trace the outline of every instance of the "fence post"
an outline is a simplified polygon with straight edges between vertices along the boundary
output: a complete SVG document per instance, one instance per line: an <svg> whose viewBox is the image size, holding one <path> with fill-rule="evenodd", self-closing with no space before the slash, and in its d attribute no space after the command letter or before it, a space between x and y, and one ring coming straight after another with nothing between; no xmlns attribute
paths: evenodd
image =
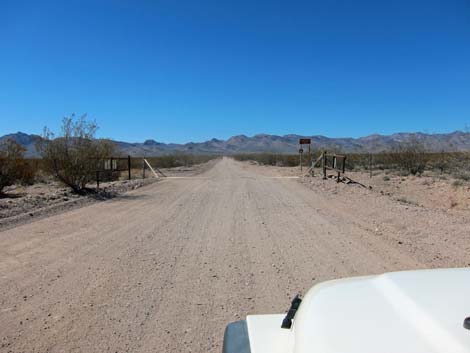
<svg viewBox="0 0 470 353"><path fill-rule="evenodd" d="M145 171L146 165L144 159L142 161L143 165L142 178L145 179Z"/></svg>
<svg viewBox="0 0 470 353"><path fill-rule="evenodd" d="M99 189L99 170L97 170L96 173L97 188L98 191Z"/></svg>
<svg viewBox="0 0 470 353"><path fill-rule="evenodd" d="M131 158L129 154L128 157L128 180L131 180Z"/></svg>
<svg viewBox="0 0 470 353"><path fill-rule="evenodd" d="M370 152L369 155L369 177L372 178L372 156Z"/></svg>
<svg viewBox="0 0 470 353"><path fill-rule="evenodd" d="M312 162L311 151L311 144L309 144L308 157L308 164L309 166Z"/></svg>
<svg viewBox="0 0 470 353"><path fill-rule="evenodd" d="M323 179L325 180L327 179L326 170L326 161L327 163L326 157L327 155L325 150L323 153L322 163L323 173Z"/></svg>
<svg viewBox="0 0 470 353"><path fill-rule="evenodd" d="M314 171L315 163L312 158L311 162L311 166L310 170L312 178L314 175Z"/></svg>

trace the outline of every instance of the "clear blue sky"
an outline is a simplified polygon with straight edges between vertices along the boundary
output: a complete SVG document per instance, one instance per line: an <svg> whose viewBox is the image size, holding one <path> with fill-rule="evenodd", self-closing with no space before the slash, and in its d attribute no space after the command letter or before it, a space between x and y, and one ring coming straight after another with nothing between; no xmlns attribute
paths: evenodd
<svg viewBox="0 0 470 353"><path fill-rule="evenodd" d="M329 136L359 136L375 133L387 134L401 131L449 132L470 125L470 0L415 1L411 0L367 1L354 0L266 1L181 0L155 1L0 1L0 135L18 130L30 133L40 133L44 124L56 130L63 115L87 113L99 123L101 136L130 141L141 141L150 138L166 142L200 141L214 137L223 138L238 134L274 133L323 134Z"/></svg>

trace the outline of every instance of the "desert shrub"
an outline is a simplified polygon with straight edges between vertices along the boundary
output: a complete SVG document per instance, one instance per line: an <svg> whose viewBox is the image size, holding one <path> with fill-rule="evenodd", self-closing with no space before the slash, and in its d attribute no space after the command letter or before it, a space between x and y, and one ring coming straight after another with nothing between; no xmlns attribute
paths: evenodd
<svg viewBox="0 0 470 353"><path fill-rule="evenodd" d="M401 170L409 173L414 175L418 174L422 174L426 167L426 164L428 160L428 155L423 146L418 141L413 141L409 143L404 143L394 148L394 150L388 156L390 163L395 165Z"/></svg>
<svg viewBox="0 0 470 353"><path fill-rule="evenodd" d="M390 177L388 176L384 176L383 179L385 181L390 181Z"/></svg>
<svg viewBox="0 0 470 353"><path fill-rule="evenodd" d="M55 138L54 134L47 128L44 129L43 139L39 143L38 147L43 159L44 168L51 173L60 181L71 188L76 192L83 192L86 188L87 183L95 180L96 176L96 170L100 170L100 164L103 159L112 157L115 150L114 144L108 140L94 138L98 127L94 121L87 121L85 115L77 119L72 115L63 119L60 135Z"/></svg>
<svg viewBox="0 0 470 353"><path fill-rule="evenodd" d="M457 187L463 186L464 184L465 183L461 180L457 179L458 180L454 180L452 183L452 186Z"/></svg>
<svg viewBox="0 0 470 353"><path fill-rule="evenodd" d="M441 174L450 169L450 158L444 158L446 157L450 157L450 154L440 154L438 157L430 161L431 166L433 169L437 169Z"/></svg>
<svg viewBox="0 0 470 353"><path fill-rule="evenodd" d="M470 152L427 152L419 142L410 142L412 143L403 144L390 151L379 152L371 154L372 169L403 176L414 175L421 175L426 170L439 172L444 179L444 174L452 174L457 173L470 175ZM254 153L245 153L243 154L236 154L232 157L241 161L255 161L263 165L292 166L299 166L299 154ZM334 152L346 155L346 162L345 166L347 171L368 171L369 167L369 153L346 153L339 151ZM312 151L312 159L316 160L321 152L317 151ZM307 155L304 155L304 165L307 165ZM330 154L334 151L328 151Z"/></svg>
<svg viewBox="0 0 470 353"><path fill-rule="evenodd" d="M422 156L421 161L421 170L432 170L441 174L448 173L453 173L461 171L466 171L470 172L470 153L466 152L427 152L422 150L418 152L418 156ZM411 174L411 168L404 167L405 163L398 162L402 157L400 149L395 149L391 151L381 152L372 154L372 169L377 170L384 170L386 173L389 172L400 170L399 174L406 175ZM369 153L347 153L346 170L368 170Z"/></svg>
<svg viewBox="0 0 470 353"><path fill-rule="evenodd" d="M23 157L25 150L23 147L12 140L8 140L0 144L0 194L4 188L18 182L23 183L32 183L34 180L34 169L27 163Z"/></svg>
<svg viewBox="0 0 470 353"><path fill-rule="evenodd" d="M456 179L464 181L470 181L470 173L462 171L458 171L454 173L453 174L452 176Z"/></svg>

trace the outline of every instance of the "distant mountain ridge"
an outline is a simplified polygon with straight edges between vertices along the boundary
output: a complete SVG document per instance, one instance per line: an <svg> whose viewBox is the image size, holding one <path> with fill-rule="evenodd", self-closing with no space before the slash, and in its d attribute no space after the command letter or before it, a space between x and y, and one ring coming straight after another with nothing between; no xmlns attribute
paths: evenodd
<svg viewBox="0 0 470 353"><path fill-rule="evenodd" d="M212 154L228 155L239 153L271 152L284 154L297 152L299 138L312 138L312 148L341 151L348 153L360 153L388 151L403 143L417 141L430 151L438 152L443 151L470 151L470 133L459 131L449 133L438 134L414 133L398 133L390 135L383 135L375 134L358 138L331 138L319 135L305 136L290 134L281 136L265 134L258 134L251 137L243 135L233 136L226 140L222 140L214 138L204 142L190 142L185 144L165 143L158 142L152 139L147 140L142 143L134 143L119 141L114 141L122 154L134 156L159 156L177 153ZM12 139L26 148L26 157L39 157L34 145L42 138L37 135L18 132L0 137L0 142L8 139Z"/></svg>
<svg viewBox="0 0 470 353"><path fill-rule="evenodd" d="M10 139L22 146L26 149L25 154L26 157L37 157L38 153L36 149L36 143L42 139L39 135L32 134L28 134L21 132L9 134L0 137L0 143Z"/></svg>

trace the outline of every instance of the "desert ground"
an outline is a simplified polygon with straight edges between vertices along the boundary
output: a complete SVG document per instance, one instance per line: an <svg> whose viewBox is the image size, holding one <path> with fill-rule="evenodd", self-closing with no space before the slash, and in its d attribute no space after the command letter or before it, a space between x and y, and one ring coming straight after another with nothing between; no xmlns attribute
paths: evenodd
<svg viewBox="0 0 470 353"><path fill-rule="evenodd" d="M459 189L455 202L438 196L447 186L440 187L421 179L415 182L423 187L406 199L392 191L401 179L382 180L375 178L373 189L299 176L298 170L259 166L222 158L195 173L180 176L176 174L106 201L93 203L0 231L0 352L220 352L225 324L250 314L283 313L296 293L304 294L313 284L329 279L409 269L470 266L469 213L465 206L468 201L468 189ZM422 192L436 196L425 198Z"/></svg>

